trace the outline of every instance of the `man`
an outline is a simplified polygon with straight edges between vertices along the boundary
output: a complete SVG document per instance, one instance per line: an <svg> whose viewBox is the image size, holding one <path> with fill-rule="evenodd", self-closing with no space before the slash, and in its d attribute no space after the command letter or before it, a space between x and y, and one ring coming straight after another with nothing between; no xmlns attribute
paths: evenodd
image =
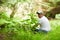
<svg viewBox="0 0 60 40"><path fill-rule="evenodd" d="M38 11L37 13L38 15L38 19L39 17L38 23L40 26L38 29L37 27L35 31L40 32L45 32L46 33L50 31L51 30L49 22L47 18L45 17L43 12L42 11Z"/></svg>

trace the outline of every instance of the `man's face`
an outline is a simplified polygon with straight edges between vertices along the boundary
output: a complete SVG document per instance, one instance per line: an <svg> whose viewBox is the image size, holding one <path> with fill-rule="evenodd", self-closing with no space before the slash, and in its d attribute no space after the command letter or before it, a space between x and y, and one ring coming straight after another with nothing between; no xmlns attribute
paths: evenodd
<svg viewBox="0 0 60 40"><path fill-rule="evenodd" d="M44 14L38 14L38 16L40 19L43 15Z"/></svg>

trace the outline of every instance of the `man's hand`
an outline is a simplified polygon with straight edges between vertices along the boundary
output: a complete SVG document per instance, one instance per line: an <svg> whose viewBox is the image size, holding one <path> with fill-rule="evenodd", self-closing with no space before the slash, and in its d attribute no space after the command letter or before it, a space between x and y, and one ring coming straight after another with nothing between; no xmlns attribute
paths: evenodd
<svg viewBox="0 0 60 40"><path fill-rule="evenodd" d="M32 30L35 30L36 28L39 24L37 22L32 28Z"/></svg>

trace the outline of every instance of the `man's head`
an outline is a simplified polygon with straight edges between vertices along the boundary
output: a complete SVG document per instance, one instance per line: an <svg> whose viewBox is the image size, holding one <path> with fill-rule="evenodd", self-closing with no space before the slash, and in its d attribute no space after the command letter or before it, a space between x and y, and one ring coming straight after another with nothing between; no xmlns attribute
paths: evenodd
<svg viewBox="0 0 60 40"><path fill-rule="evenodd" d="M38 11L37 13L39 18L43 17L44 15L42 11Z"/></svg>

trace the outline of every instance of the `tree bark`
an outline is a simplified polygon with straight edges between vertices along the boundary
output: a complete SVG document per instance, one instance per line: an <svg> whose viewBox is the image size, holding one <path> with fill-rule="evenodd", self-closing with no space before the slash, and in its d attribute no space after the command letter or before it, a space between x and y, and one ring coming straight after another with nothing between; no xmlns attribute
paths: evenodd
<svg viewBox="0 0 60 40"><path fill-rule="evenodd" d="M56 7L54 8L48 12L47 12L45 16L48 17L53 18L54 19L56 15L56 14L60 14L60 7Z"/></svg>
<svg viewBox="0 0 60 40"><path fill-rule="evenodd" d="M13 5L12 6L13 9L11 15L10 14L10 18L13 18L15 14L16 7L15 7L17 3L16 3Z"/></svg>

